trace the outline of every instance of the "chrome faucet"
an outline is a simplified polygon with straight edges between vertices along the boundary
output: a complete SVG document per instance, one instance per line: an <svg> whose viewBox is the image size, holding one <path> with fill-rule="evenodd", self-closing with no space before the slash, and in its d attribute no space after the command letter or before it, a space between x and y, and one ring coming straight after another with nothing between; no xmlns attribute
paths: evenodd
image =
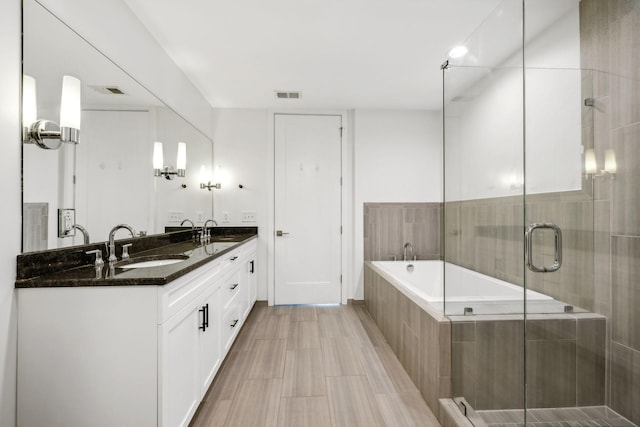
<svg viewBox="0 0 640 427"><path fill-rule="evenodd" d="M136 234L135 230L130 226L126 224L119 224L114 226L109 233L109 257L108 259L110 263L117 261L115 246L114 240L117 230L124 228L128 230L131 234L131 236L135 238Z"/></svg>
<svg viewBox="0 0 640 427"><path fill-rule="evenodd" d="M88 231L82 226L78 224L73 224L73 228L78 230L83 234L84 244L86 245L90 243L90 239Z"/></svg>
<svg viewBox="0 0 640 427"><path fill-rule="evenodd" d="M192 230L195 230L195 224L191 220L187 218L188 219L184 219L180 224L180 226L184 225L187 221L188 222L191 224L192 227Z"/></svg>
<svg viewBox="0 0 640 427"><path fill-rule="evenodd" d="M403 260L406 261L407 261L407 252L409 248L411 252L411 259L415 258L414 257L414 252L413 247L410 242L409 244L408 242L404 244L403 251Z"/></svg>

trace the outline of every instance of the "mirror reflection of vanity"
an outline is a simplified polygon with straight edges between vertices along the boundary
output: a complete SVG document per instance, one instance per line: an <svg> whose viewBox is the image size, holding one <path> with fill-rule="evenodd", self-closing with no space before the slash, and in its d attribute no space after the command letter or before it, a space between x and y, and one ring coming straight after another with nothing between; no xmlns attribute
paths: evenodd
<svg viewBox="0 0 640 427"><path fill-rule="evenodd" d="M34 78L36 87L37 118L58 122L60 114L62 80L65 75L76 77L81 81L81 120L78 144L63 142L58 149L43 149L34 143L23 144L23 252L36 251L83 244L83 233L70 225L76 224L86 229L91 243L107 240L109 230L117 224L125 223L148 235L165 232L165 227L178 226L186 217L199 226L214 215L212 192L200 188L200 169L212 170L213 142L176 113L34 0L24 0L23 73ZM184 142L186 147L186 171L183 178L174 174L154 176L153 151L155 141L163 142L163 165L173 169L177 168L178 142ZM123 232L117 238L131 237Z"/></svg>

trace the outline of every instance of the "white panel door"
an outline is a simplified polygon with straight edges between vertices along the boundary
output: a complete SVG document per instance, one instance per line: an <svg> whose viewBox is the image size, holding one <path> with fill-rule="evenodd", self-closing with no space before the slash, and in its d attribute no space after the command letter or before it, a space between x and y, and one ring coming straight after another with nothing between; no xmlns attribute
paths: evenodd
<svg viewBox="0 0 640 427"><path fill-rule="evenodd" d="M301 304L340 303L341 295L341 115L299 115L275 114L275 293L274 298L275 304Z"/></svg>

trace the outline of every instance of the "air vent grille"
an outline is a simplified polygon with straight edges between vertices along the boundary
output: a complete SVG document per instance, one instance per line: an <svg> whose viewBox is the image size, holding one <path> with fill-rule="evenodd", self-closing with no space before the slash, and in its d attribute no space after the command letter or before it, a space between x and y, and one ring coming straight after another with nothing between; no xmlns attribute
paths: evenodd
<svg viewBox="0 0 640 427"><path fill-rule="evenodd" d="M92 89L99 93L109 95L123 95L126 93L118 87L116 86L90 86Z"/></svg>
<svg viewBox="0 0 640 427"><path fill-rule="evenodd" d="M276 94L276 98L281 99L300 99L301 97L301 92L297 91L276 91L275 94Z"/></svg>

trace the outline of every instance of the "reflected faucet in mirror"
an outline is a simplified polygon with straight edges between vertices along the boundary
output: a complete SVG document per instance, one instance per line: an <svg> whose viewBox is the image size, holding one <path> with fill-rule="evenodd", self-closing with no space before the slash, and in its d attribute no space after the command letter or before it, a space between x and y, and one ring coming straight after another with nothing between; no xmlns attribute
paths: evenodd
<svg viewBox="0 0 640 427"><path fill-rule="evenodd" d="M209 241L211 236L209 231L207 227L207 224L211 222L214 226L218 226L218 224L215 220L211 219L207 219L203 225L203 233L205 241Z"/></svg>
<svg viewBox="0 0 640 427"><path fill-rule="evenodd" d="M117 260L114 240L115 238L115 233L120 229L126 229L130 232L132 237L136 238L136 233L134 229L130 226L126 224L119 224L114 226L109 233L109 241L108 239L109 247L109 257L108 259L110 263L116 262Z"/></svg>

